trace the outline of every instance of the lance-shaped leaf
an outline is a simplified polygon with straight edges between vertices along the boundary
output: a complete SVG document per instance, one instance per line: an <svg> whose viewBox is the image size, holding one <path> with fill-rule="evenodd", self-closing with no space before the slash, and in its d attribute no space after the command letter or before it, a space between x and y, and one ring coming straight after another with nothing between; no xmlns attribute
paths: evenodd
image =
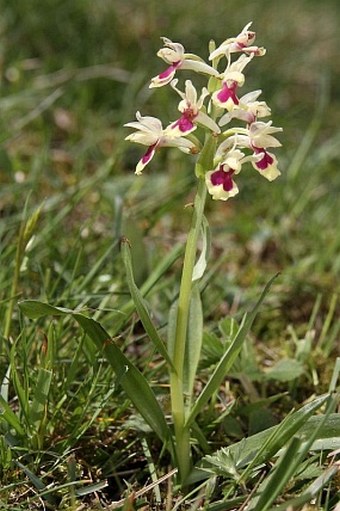
<svg viewBox="0 0 340 511"><path fill-rule="evenodd" d="M324 487L325 489L331 479L335 477L338 473L339 469L337 465L334 465L329 467L311 484L303 491L301 495L297 497L287 501L285 503L275 507L275 511L285 511L288 509L297 509L309 502L319 494Z"/></svg>
<svg viewBox="0 0 340 511"><path fill-rule="evenodd" d="M306 456L319 432L318 431L326 420L329 415L329 411L323 416L323 420L309 437L299 436L293 436L288 445L284 447L280 456L266 478L262 481L257 491L248 504L249 511L265 511L269 509L271 505L279 495L281 491L299 469L303 460ZM249 474L249 466L248 471Z"/></svg>
<svg viewBox="0 0 340 511"><path fill-rule="evenodd" d="M48 315L58 315L56 316L70 315L74 318L97 347L99 352L103 352L116 373L122 375L119 382L132 402L144 419L164 443L168 442L170 438L170 432L163 413L155 396L147 381L140 371L129 361L102 326L96 321L82 314L66 308L56 307L38 301L29 300L18 303L20 308L24 314L32 319Z"/></svg>
<svg viewBox="0 0 340 511"><path fill-rule="evenodd" d="M190 399L191 398L198 365L200 358L203 335L203 314L200 293L198 284L194 283L192 290L190 308L186 349L184 361L184 373L183 378L184 390Z"/></svg>
<svg viewBox="0 0 340 511"><path fill-rule="evenodd" d="M156 348L170 366L172 366L172 362L164 344L157 331L150 317L146 304L140 291L135 283L133 274L130 245L127 239L123 237L121 244L121 250L126 272L129 289L137 311L145 330L151 341L152 341Z"/></svg>

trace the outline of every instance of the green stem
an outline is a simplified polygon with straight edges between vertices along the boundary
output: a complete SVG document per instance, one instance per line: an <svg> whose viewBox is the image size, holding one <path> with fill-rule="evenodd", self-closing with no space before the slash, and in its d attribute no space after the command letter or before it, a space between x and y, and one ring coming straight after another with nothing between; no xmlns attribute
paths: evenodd
<svg viewBox="0 0 340 511"><path fill-rule="evenodd" d="M197 244L202 223L206 196L206 186L203 178L199 178L198 188L194 203L191 227L188 235L185 252L178 303L175 339L173 349L173 364L176 370L171 372L170 377L172 412L175 430L176 452L180 478L183 483L189 474L191 466L190 431L184 427L185 421L185 398L183 390L183 373L187 334L191 296L193 271L196 259L197 249Z"/></svg>

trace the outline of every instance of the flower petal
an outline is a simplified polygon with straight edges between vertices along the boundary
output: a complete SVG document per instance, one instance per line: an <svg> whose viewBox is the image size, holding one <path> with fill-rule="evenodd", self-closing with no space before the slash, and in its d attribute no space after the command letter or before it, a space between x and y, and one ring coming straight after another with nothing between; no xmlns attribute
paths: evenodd
<svg viewBox="0 0 340 511"><path fill-rule="evenodd" d="M181 68L184 69L196 71L196 72L206 74L213 76L219 76L219 72L204 62L187 59L185 59L182 64Z"/></svg>
<svg viewBox="0 0 340 511"><path fill-rule="evenodd" d="M209 117L208 115L203 112L199 112L196 118L197 123L206 127L218 135L221 131L219 127L214 120Z"/></svg>
<svg viewBox="0 0 340 511"><path fill-rule="evenodd" d="M263 157L252 163L253 167L264 177L268 180L272 181L278 177L281 173L277 167L278 162L276 157L274 154L270 153L263 149L263 150L257 152L257 157L259 154Z"/></svg>
<svg viewBox="0 0 340 511"><path fill-rule="evenodd" d="M135 174L137 175L141 175L143 170L148 163L150 162L154 155L157 147L159 144L159 142L156 142L156 143L148 147L147 151L139 161L136 167Z"/></svg>
<svg viewBox="0 0 340 511"><path fill-rule="evenodd" d="M164 71L158 75L152 78L150 83L149 88L152 88L161 87L171 82L177 70L181 65L183 61L179 61L171 65Z"/></svg>
<svg viewBox="0 0 340 511"><path fill-rule="evenodd" d="M234 196L239 192L238 188L236 184L233 180L230 172L226 172L220 167L219 169L212 171L207 172L205 178L208 191L212 196L213 200L221 200L225 201Z"/></svg>

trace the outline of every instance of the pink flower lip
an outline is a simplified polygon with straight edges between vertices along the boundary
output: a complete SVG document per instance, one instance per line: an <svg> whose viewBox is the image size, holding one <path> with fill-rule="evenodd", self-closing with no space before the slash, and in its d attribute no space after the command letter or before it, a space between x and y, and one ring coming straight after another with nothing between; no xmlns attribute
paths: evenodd
<svg viewBox="0 0 340 511"><path fill-rule="evenodd" d="M272 165L274 161L273 157L269 154L267 152L264 148L258 148L254 147L254 150L256 154L263 154L263 157L258 161L254 164L261 170L265 170Z"/></svg>
<svg viewBox="0 0 340 511"><path fill-rule="evenodd" d="M146 152L143 156L141 160L144 165L145 165L151 160L153 155L156 148L159 143L159 141L156 142L156 143L148 147L147 151Z"/></svg>
<svg viewBox="0 0 340 511"><path fill-rule="evenodd" d="M217 95L218 100L222 103L224 103L231 99L233 103L237 105L239 104L239 100L236 95L236 93L237 83L235 82L230 86L226 85L228 84L224 82L222 88L218 94Z"/></svg>
<svg viewBox="0 0 340 511"><path fill-rule="evenodd" d="M234 172L231 168L228 172L227 170L227 172L223 170L223 166L219 166L221 167L210 176L211 181L214 186L223 185L223 189L227 192L229 192L233 189L234 185L232 180L232 176Z"/></svg>
<svg viewBox="0 0 340 511"><path fill-rule="evenodd" d="M179 61L174 63L170 66L164 71L158 75L159 80L160 79L164 79L167 78L177 70L181 63L181 61Z"/></svg>
<svg viewBox="0 0 340 511"><path fill-rule="evenodd" d="M172 128L178 127L181 132L185 133L192 130L194 126L193 120L197 117L197 113L192 109L191 108L187 108L182 114L182 116L173 124Z"/></svg>

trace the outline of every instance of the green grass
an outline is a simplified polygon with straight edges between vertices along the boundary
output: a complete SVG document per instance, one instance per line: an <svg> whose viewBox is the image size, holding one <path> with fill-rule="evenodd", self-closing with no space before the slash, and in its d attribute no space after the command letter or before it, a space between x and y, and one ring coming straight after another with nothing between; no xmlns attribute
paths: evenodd
<svg viewBox="0 0 340 511"><path fill-rule="evenodd" d="M0 408L0 510L67 509L114 509L112 502L122 509L187 509L226 510L303 509L309 502L319 511L333 511L338 503L339 481L337 466L340 433L336 395L326 402L322 396L339 388L339 301L340 239L338 226L339 164L339 86L336 36L340 12L336 1L225 1L96 1L1 2L0 237ZM136 110L174 120L176 106L170 91L149 92L147 82L162 66L155 56L162 35L182 42L189 50L203 55L211 38L219 42L238 31L252 19L260 42L269 53L248 71L247 89L261 88L273 111L274 125L283 126L282 147L278 152L282 177L273 183L261 182L249 172L238 197L225 204L208 201L207 214L212 231L212 249L208 269L201 285L205 326L197 395L230 344L245 311L251 309L269 278L280 272L228 377L198 415L193 440L196 466L189 495L180 494L167 450L134 409L124 389L123 378L70 315L29 319L19 310L18 301L35 300L71 309L99 322L130 361L147 377L163 410L170 414L165 366L149 343L132 301L118 242L122 234L131 240L135 282L145 296L162 336L166 333L168 312L177 295L184 241L188 227L195 183L186 159L171 151L163 152L140 179L132 175L140 150L124 143L123 123L131 120Z"/></svg>

